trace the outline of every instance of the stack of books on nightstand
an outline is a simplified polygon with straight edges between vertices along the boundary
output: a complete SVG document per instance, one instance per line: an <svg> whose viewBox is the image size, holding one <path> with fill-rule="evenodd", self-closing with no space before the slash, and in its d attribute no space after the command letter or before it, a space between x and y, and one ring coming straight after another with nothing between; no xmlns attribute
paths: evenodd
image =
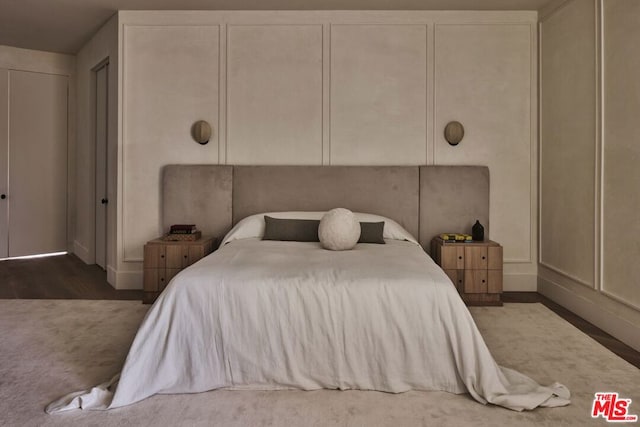
<svg viewBox="0 0 640 427"><path fill-rule="evenodd" d="M445 243L468 243L473 242L472 236L468 234L456 233L444 233L439 236Z"/></svg>
<svg viewBox="0 0 640 427"><path fill-rule="evenodd" d="M193 241L201 239L201 232L197 229L195 224L175 224L170 227L169 233L165 236L164 236L163 240L174 241Z"/></svg>

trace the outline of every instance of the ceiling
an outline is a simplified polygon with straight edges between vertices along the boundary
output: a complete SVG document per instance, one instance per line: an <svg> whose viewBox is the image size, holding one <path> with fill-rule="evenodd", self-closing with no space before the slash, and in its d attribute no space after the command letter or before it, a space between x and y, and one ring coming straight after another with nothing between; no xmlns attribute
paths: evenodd
<svg viewBox="0 0 640 427"><path fill-rule="evenodd" d="M75 54L102 24L118 10L538 10L551 0L0 0L0 44L23 48Z"/></svg>

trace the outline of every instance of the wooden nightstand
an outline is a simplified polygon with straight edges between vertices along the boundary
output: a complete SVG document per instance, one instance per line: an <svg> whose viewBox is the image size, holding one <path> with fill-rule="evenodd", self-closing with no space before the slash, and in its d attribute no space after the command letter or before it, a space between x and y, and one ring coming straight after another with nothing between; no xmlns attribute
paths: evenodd
<svg viewBox="0 0 640 427"><path fill-rule="evenodd" d="M167 241L160 238L149 241L144 247L143 303L148 304L153 303L158 296L170 281L178 272L214 251L217 247L218 239L214 237L203 237L195 241Z"/></svg>
<svg viewBox="0 0 640 427"><path fill-rule="evenodd" d="M437 236L431 243L431 253L433 258L441 267L454 283L463 300L469 305L502 305L501 296L503 285L503 247L497 243L492 241L465 243L447 243Z"/></svg>

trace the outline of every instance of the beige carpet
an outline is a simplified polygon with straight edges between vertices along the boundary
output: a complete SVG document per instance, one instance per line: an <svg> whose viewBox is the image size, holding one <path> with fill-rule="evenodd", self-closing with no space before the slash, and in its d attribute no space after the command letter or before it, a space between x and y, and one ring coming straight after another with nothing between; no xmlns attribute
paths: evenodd
<svg viewBox="0 0 640 427"><path fill-rule="evenodd" d="M518 413L502 408L478 404L467 395L456 395L440 392L412 392L397 394L357 391L281 391L277 392L219 391L189 395L155 396L132 406L105 412L88 412L76 411L48 416L43 410L46 404L63 394L94 385L107 379L119 370L138 326L148 308L134 301L34 300L0 300L0 425L19 426L180 426L335 426L529 426L561 426L607 425L603 419L591 420L590 415L593 394L598 391L618 391L622 397L634 399L629 412L640 415L640 371L604 348L540 304L507 304L503 307L472 308L472 312L494 356L502 365L520 370L543 384L558 381L568 386L572 393L572 404L567 407Z"/></svg>

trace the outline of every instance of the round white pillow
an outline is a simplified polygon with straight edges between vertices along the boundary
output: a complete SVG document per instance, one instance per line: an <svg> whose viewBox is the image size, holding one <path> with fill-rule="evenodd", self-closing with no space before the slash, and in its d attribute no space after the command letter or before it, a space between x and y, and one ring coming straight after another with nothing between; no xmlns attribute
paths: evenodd
<svg viewBox="0 0 640 427"><path fill-rule="evenodd" d="M360 237L361 227L359 222L354 214L350 210L342 208L336 208L329 211L321 218L318 230L318 235L321 245L326 249L338 251L343 250L350 250L356 245Z"/></svg>

